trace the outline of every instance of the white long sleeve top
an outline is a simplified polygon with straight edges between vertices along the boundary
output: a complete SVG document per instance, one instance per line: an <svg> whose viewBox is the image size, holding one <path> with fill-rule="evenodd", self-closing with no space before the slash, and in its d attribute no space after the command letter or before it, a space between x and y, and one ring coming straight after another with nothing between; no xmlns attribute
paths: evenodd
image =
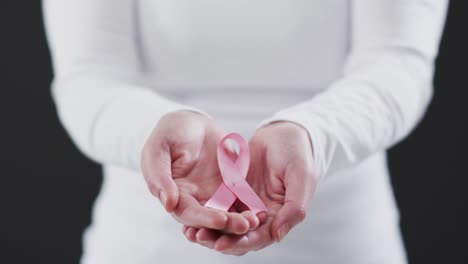
<svg viewBox="0 0 468 264"><path fill-rule="evenodd" d="M398 227L398 214L389 182L384 151L406 136L422 117L432 95L432 76L448 0L289 0L226 1L204 0L43 0L45 21L55 72L53 95L61 121L76 144L86 155L104 166L104 183L93 212L93 222L85 234L83 263L145 263L194 261L209 263L253 263L257 261L305 263L405 263L405 255ZM309 132L313 146L313 153L319 179L319 186L306 221L291 232L283 242L240 258L225 256L186 242L175 223L162 209L146 189L139 167L142 146L162 115L184 109L206 112L217 120L229 131L236 131L249 137L258 126L277 120L286 120L300 124Z"/></svg>

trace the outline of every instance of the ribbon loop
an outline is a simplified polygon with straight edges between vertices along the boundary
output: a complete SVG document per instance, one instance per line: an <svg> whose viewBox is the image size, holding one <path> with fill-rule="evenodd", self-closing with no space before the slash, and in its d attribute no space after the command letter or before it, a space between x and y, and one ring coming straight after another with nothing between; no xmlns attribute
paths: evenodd
<svg viewBox="0 0 468 264"><path fill-rule="evenodd" d="M223 183L218 188L214 195L209 199L205 206L221 210L226 211L232 206L236 199L238 199L248 207L252 211L256 214L267 210L266 207L258 196L250 186L245 179L248 171L250 160L250 154L247 141L242 136L236 133L230 133L224 137L218 145L217 150L217 155L218 165L223 179ZM239 154L236 161L232 161L230 157L227 154L224 145L225 141L229 139L234 140L239 146Z"/></svg>

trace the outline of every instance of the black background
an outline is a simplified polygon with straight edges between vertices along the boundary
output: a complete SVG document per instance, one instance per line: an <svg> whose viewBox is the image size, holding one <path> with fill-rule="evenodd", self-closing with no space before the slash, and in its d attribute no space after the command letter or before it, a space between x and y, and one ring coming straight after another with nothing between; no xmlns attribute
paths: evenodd
<svg viewBox="0 0 468 264"><path fill-rule="evenodd" d="M90 220L90 210L101 183L100 167L84 158L73 145L57 119L49 88L52 77L49 55L45 40L41 16L40 1L3 0L0 4L0 156L1 191L0 196L0 263L77 263L81 252L81 233ZM467 1L455 0L451 4L446 29L442 43L435 78L435 96L426 117L417 129L406 140L390 150L390 163L397 200L402 214L401 223L405 241L411 263L468 263L468 190L467 120L468 56L468 14Z"/></svg>

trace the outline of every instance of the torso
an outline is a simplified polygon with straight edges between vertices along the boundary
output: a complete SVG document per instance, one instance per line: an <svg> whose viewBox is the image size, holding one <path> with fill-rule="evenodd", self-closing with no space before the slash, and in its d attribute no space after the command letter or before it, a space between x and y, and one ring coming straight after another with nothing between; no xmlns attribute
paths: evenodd
<svg viewBox="0 0 468 264"><path fill-rule="evenodd" d="M325 89L340 76L348 49L349 8L347 0L310 1L300 0L221 1L211 0L192 1L188 0L141 0L136 10L139 16L141 53L148 85L167 97L199 108L213 115L228 130L236 131L249 137L258 123L278 110L298 103Z"/></svg>
<svg viewBox="0 0 468 264"><path fill-rule="evenodd" d="M136 10L142 61L148 85L163 95L199 108L211 114L229 131L237 131L249 138L258 122L281 108L298 103L325 89L340 76L349 47L349 0L290 0L225 1L211 0L139 0ZM398 225L398 215L390 186L384 153L379 153L347 171L328 177L315 196L306 221L291 232L283 242L241 258L225 256L186 241L181 232L181 226L174 221L148 192L141 175L120 168L106 167L104 184L94 209L92 225L86 234L83 263L181 263L187 261L195 263L360 263L405 263Z"/></svg>

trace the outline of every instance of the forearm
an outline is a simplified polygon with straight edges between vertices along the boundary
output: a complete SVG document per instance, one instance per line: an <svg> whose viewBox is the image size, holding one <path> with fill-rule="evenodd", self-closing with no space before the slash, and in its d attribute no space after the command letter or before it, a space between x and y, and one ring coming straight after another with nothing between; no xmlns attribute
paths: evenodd
<svg viewBox="0 0 468 264"><path fill-rule="evenodd" d="M90 158L100 163L121 166L133 169L139 169L141 151L145 141L162 116L169 112L190 108L165 99L147 88L135 84L128 80L107 77L102 73L83 73L70 79L55 79L53 91L54 99L62 123L80 150Z"/></svg>
<svg viewBox="0 0 468 264"><path fill-rule="evenodd" d="M43 0L45 23L54 69L53 95L61 121L77 146L89 157L97 162L135 169L139 169L140 153L144 142L162 115L169 112L189 108L167 100L148 88L140 84L142 68L139 58L135 31L134 0L71 0L67 1L57 0Z"/></svg>
<svg viewBox="0 0 468 264"><path fill-rule="evenodd" d="M418 58L409 58L413 56L409 54L406 62L399 61L391 55L384 55L380 62L370 64L360 72L350 74L336 82L326 91L299 105L281 111L265 122L284 120L298 123L307 130L311 138L318 177L322 177L352 165L364 159L373 153L387 148L401 139L414 127L424 112L429 102L432 92L430 81L430 67L421 66ZM413 73L416 69L421 76L414 78Z"/></svg>
<svg viewBox="0 0 468 264"><path fill-rule="evenodd" d="M282 120L298 123L308 131L311 139L317 174L320 178L357 163L374 153L386 149L403 138L414 128L425 112L432 95L432 87L433 65L436 54L442 26L444 21L446 2L437 0L429 1L418 1L363 0L354 2L353 17L352 47L342 77L331 85L328 89L302 104L281 111L261 124Z"/></svg>

